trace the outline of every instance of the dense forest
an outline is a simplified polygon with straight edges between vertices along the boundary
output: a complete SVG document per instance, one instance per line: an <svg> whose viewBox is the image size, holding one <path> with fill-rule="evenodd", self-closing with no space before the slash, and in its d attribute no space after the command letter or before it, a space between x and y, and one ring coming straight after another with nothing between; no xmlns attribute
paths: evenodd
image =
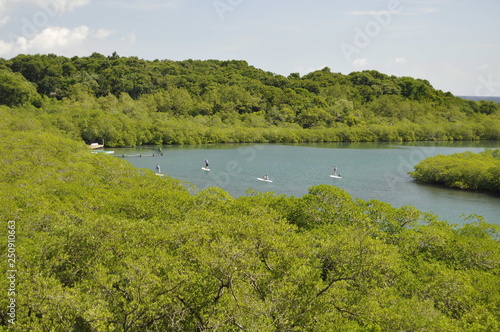
<svg viewBox="0 0 500 332"><path fill-rule="evenodd" d="M449 187L474 190L480 189L500 192L500 149L489 149L479 153L468 152L455 154L447 156L441 155L435 156L424 160L415 166L415 170L409 174L419 181L430 183L444 184Z"/></svg>
<svg viewBox="0 0 500 332"><path fill-rule="evenodd" d="M329 185L313 186L303 198L253 192L235 199L219 188L197 189L166 176L158 177L150 170L136 168L124 160L103 154L92 154L86 143L104 141L107 146L233 142L460 140L500 139L500 113L498 103L467 101L432 88L428 81L367 71L343 75L326 68L306 75L290 74L288 78L251 67L244 61L147 61L132 57L94 55L70 58L53 55L21 55L9 60L0 59L0 200L2 269L7 273L0 281L4 294L0 299L0 330L100 332L187 331L500 331L500 228L472 215L459 227L409 206L395 208L383 202L353 199L347 192Z"/></svg>
<svg viewBox="0 0 500 332"><path fill-rule="evenodd" d="M434 89L427 80L391 76L375 71L354 72L347 75L336 73L327 67L302 76L294 72L286 77L252 67L246 61L196 60L175 61L167 60L148 61L134 57L120 57L115 53L110 56L95 53L90 56L69 58L52 54L44 55L20 55L8 60L0 59L0 104L5 106L0 112L31 119L38 118L48 126L54 126L71 137L90 142L103 142L108 146L129 146L149 144L192 144L224 142L301 142L366 141L463 140L500 140L500 105L491 101L474 101L461 99L449 93Z"/></svg>
<svg viewBox="0 0 500 332"><path fill-rule="evenodd" d="M12 331L162 331L485 331L500 331L500 228L473 216L460 228L410 207L394 208L384 202L355 200L344 191L328 185L311 187L308 194L300 198L253 192L235 199L220 189L212 188L192 192L175 179L157 177L151 170L137 169L122 159L102 154L92 154L83 142L66 137L57 130L45 128L45 119L20 119L12 115L0 123L0 199L2 269L9 272L0 281L4 294L0 299L0 329Z"/></svg>

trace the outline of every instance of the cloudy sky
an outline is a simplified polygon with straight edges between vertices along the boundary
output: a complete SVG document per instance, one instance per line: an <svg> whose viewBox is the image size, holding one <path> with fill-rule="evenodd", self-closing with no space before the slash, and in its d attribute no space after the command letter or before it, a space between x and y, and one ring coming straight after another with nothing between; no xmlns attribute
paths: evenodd
<svg viewBox="0 0 500 332"><path fill-rule="evenodd" d="M0 0L0 57L9 59L19 54L53 53L68 56L86 56L96 52L109 55L116 51L120 56L137 56L148 60L161 59L183 60L188 59L241 59L258 68L287 76L295 71L303 74L328 66L332 71L347 74L353 71L372 69L396 76L408 76L429 80L434 87L458 95L483 96L500 96L500 1L496 0L235 0Z"/></svg>

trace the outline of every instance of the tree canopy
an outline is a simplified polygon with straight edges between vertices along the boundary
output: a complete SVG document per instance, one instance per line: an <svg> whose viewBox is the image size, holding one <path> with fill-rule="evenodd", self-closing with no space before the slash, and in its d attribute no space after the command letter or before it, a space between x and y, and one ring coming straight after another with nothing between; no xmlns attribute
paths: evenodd
<svg viewBox="0 0 500 332"><path fill-rule="evenodd" d="M383 141L500 139L500 105L490 101L471 101L455 97L450 93L434 89L428 81L416 78L391 76L372 70L344 74L336 73L327 67L302 76L294 72L287 77L256 68L241 60L187 60L183 61L161 60L150 61L132 57L121 57L115 53L109 57L95 52L91 56L69 58L52 54L44 55L19 55L9 60L0 60L0 88L4 92L0 103L7 106L28 109L32 116L41 116L51 125L87 142L103 140L110 146L153 144L191 144L221 142L309 142L336 141Z"/></svg>
<svg viewBox="0 0 500 332"><path fill-rule="evenodd" d="M124 160L103 154L92 154L80 139L69 138L58 129L47 127L45 122L54 119L43 117L32 119L0 109L3 120L0 124L0 182L0 217L4 222L0 232L3 271L7 271L8 233L7 221L15 226L15 257L16 274L14 293L0 298L0 305L6 309L15 300L15 325L5 309L0 312L0 328L19 331L346 331L495 331L500 329L500 256L499 228L475 216L459 228L409 206L395 208L383 202L355 200L342 189L326 185L311 187L307 196L294 197L255 193L235 198L218 188L190 191L180 182L167 177L161 178L149 170L135 168ZM1 289L12 289L12 279L0 278Z"/></svg>
<svg viewBox="0 0 500 332"><path fill-rule="evenodd" d="M440 155L423 160L415 166L415 171L409 173L416 179L423 182L443 184L449 187L464 189L482 189L500 192L500 149L489 149L480 153L467 152L455 154L448 156Z"/></svg>

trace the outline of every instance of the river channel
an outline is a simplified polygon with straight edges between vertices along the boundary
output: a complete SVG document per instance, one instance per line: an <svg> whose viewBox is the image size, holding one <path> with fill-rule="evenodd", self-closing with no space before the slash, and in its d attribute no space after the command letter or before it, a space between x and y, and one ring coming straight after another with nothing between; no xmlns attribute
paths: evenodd
<svg viewBox="0 0 500 332"><path fill-rule="evenodd" d="M500 148L500 142L440 142L436 143L418 142L416 143L329 143L307 144L223 144L192 146L147 146L132 148L115 148L113 155L128 161L137 167L154 170L157 163L161 168L161 172L173 178L185 181L199 190L212 186L220 187L235 197L245 195L249 189L264 192L269 191L290 196L300 197L307 193L310 186L322 184L330 184L345 190L355 198L366 200L374 199L389 203L396 207L411 205L422 211L435 213L439 218L458 224L464 223L463 216L474 214L484 217L487 222L500 225L500 195L486 192L465 191L418 183L407 174L421 159L440 154L447 155L466 151L479 152L487 148ZM335 165L342 178L337 179L330 177ZM256 180L267 174L273 182L269 183ZM209 162L211 171L202 170L206 158ZM158 154L161 147L163 154Z"/></svg>

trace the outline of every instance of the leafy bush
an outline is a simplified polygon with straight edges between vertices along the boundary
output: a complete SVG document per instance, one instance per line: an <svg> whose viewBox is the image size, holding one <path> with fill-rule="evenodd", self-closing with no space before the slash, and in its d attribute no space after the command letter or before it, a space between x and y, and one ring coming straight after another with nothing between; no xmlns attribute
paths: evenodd
<svg viewBox="0 0 500 332"><path fill-rule="evenodd" d="M463 189L484 189L494 191L500 191L500 149L487 149L486 151L477 154L470 152L455 154L448 156L441 155L425 159L415 166L415 171L408 173L417 180L424 182L443 184L449 187L453 187Z"/></svg>

